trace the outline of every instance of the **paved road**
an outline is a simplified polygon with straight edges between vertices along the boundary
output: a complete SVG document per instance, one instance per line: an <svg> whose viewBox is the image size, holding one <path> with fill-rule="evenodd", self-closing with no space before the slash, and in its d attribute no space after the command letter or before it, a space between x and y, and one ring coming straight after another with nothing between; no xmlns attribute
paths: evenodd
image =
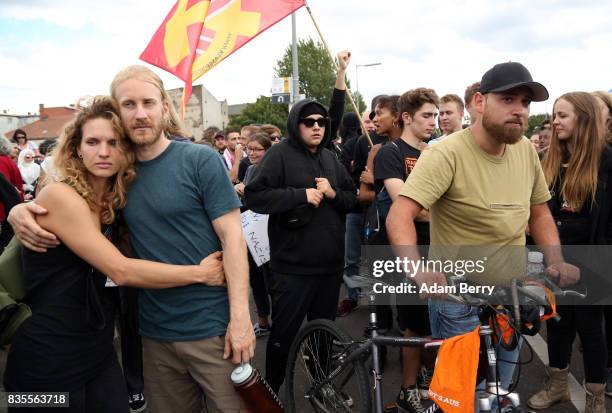
<svg viewBox="0 0 612 413"><path fill-rule="evenodd" d="M545 379L544 363L541 359L546 357L545 341L541 335L529 340L540 353L541 357L536 354L533 355L533 360L527 366L523 366L518 388L519 393L523 402L541 386ZM574 347L571 369L572 375L575 379L575 391L573 398L576 404L580 407L582 402L582 409L577 409L573 403L569 402L557 405L552 408L540 411L544 413L573 413L583 411L584 399L584 391L578 386L584 380L579 342ZM394 401L401 382L401 368L398 349L390 349L383 379L383 394L386 402ZM359 337L367 323L368 315L366 306L362 306L348 316L337 320L353 337ZM263 371L265 364L265 354L266 336L258 339L254 365ZM5 351L0 351L0 374L3 375L6 356ZM530 349L526 345L522 352L521 360L528 360L530 356ZM612 412L612 399L607 398L607 411ZM0 408L0 413L5 413L5 409ZM280 394L284 394L282 387Z"/></svg>
<svg viewBox="0 0 612 413"><path fill-rule="evenodd" d="M546 377L543 358L546 360L545 329L540 335L530 338L529 342L534 349L533 360L527 365L522 367L521 374L517 389L523 404L535 392L541 388ZM584 411L584 390L580 387L585 377L582 365L582 356L578 339L574 347L570 371L574 379L574 387L569 389L574 391L572 394L573 402L558 404L549 409L538 411L544 413L575 413ZM401 368L399 356L399 349L390 349L383 379L383 395L386 403L394 401L401 383ZM363 329L367 324L368 318L367 306L363 305L348 316L337 320L354 338L362 335ZM265 343L265 338L259 338L258 343L257 353L255 363L259 368L265 365L264 349ZM524 346L521 356L521 360L526 361L532 359L530 346ZM612 413L612 398L607 398L606 410ZM285 393L281 387L281 395ZM537 355L538 350L541 356Z"/></svg>

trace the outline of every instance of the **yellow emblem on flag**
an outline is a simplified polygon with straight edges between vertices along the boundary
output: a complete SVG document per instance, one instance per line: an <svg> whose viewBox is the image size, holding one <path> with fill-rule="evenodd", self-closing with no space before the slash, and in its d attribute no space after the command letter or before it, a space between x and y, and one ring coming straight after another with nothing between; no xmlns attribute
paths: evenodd
<svg viewBox="0 0 612 413"><path fill-rule="evenodd" d="M191 51L187 30L190 25L202 22L206 18L210 4L210 0L205 0L201 1L187 9L188 0L179 0L176 10L172 17L166 23L166 29L164 39L164 49L166 59L170 67L175 67L186 57L190 55Z"/></svg>
<svg viewBox="0 0 612 413"><path fill-rule="evenodd" d="M225 7L207 18L205 22L205 28L212 30L216 32L209 47L199 55L193 63L192 80L195 80L201 76L234 51L236 40L239 35L243 36L252 37L258 34L259 30L261 14L257 12L241 11L241 0L233 0Z"/></svg>
<svg viewBox="0 0 612 413"><path fill-rule="evenodd" d="M140 58L177 76L185 82L181 111L182 117L192 89L192 82L268 28L304 5L304 0L248 0L247 11L242 10L242 0L177 0L175 4L153 36Z"/></svg>

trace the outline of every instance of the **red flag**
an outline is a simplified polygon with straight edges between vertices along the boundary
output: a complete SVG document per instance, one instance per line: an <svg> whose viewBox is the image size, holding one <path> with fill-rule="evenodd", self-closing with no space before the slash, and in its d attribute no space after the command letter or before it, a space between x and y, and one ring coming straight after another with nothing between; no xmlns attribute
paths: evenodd
<svg viewBox="0 0 612 413"><path fill-rule="evenodd" d="M191 93L191 83L197 79L258 35L304 5L304 0L178 0L165 19L157 30L140 58L175 75L185 82L181 113L183 117L185 107Z"/></svg>

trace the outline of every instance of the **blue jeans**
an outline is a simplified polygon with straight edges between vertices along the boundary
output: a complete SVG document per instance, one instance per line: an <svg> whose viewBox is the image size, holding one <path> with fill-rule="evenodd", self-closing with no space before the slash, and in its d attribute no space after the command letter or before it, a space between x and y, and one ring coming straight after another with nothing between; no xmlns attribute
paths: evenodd
<svg viewBox="0 0 612 413"><path fill-rule="evenodd" d="M433 338L444 339L463 334L474 330L479 325L478 308L444 301L429 300L429 313L432 335ZM507 390L511 384L514 371L516 362L518 359L522 342L513 351L509 351L500 346L497 351L499 378L502 388ZM484 389L482 382L478 387Z"/></svg>
<svg viewBox="0 0 612 413"><path fill-rule="evenodd" d="M348 276L358 275L361 261L361 247L363 242L364 224L365 215L362 211L358 213L350 213L346 215L345 248L345 262L344 273ZM347 299L355 301L359 301L360 288L347 288Z"/></svg>

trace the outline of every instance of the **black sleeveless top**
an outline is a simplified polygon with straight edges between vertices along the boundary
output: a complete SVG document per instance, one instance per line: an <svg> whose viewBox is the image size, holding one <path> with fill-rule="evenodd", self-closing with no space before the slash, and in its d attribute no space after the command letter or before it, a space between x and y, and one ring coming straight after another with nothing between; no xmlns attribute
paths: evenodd
<svg viewBox="0 0 612 413"><path fill-rule="evenodd" d="M5 387L11 391L72 391L77 390L117 360L113 345L115 307L117 302L116 288L105 288L106 277L67 248L64 243L43 253L38 253L24 248L22 254L27 293L24 300L32 309L33 314L21 326L13 338L5 373ZM111 241L114 237L115 227L103 226L104 233Z"/></svg>

